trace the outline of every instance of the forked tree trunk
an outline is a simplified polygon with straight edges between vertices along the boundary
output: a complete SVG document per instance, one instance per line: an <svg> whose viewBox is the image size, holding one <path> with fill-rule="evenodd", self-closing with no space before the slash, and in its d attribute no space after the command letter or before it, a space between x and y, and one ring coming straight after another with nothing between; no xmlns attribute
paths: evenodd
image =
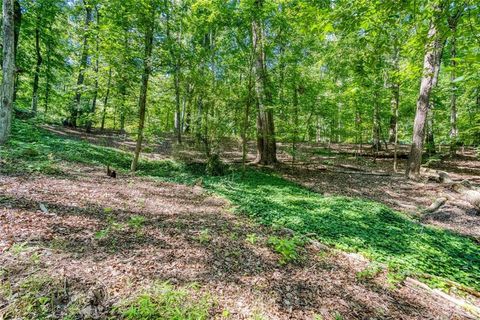
<svg viewBox="0 0 480 320"><path fill-rule="evenodd" d="M263 25L260 17L255 17L252 22L252 41L255 59L254 69L255 73L255 87L257 111L257 157L256 162L267 165L277 163L276 152L276 145L273 112L270 105L272 100L270 91L268 87L268 77L265 60L265 56L263 36ZM264 0L255 0L256 13L259 14L262 10Z"/></svg>
<svg viewBox="0 0 480 320"><path fill-rule="evenodd" d="M139 157L141 151L143 139L143 132L145 123L146 105L148 87L149 77L151 72L152 66L151 58L153 47L154 19L152 12L152 18L145 34L145 49L143 65L144 69L142 76L142 82L139 99L139 120L138 133L135 151L131 166L131 171L136 171L138 163Z"/></svg>
<svg viewBox="0 0 480 320"><path fill-rule="evenodd" d="M418 99L414 124L412 143L408 162L406 170L406 176L412 179L417 179L420 174L420 170L425 134L425 125L429 107L431 91L434 86L434 80L436 72L439 68L441 62L442 42L437 24L440 20L437 18L433 18L430 24L425 51L423 67L423 73L420 87L420 91Z"/></svg>
<svg viewBox="0 0 480 320"><path fill-rule="evenodd" d="M13 105L14 91L15 67L15 53L14 8L14 0L3 0L2 28L3 34L3 52L2 75L3 73L2 82L2 90L0 110L0 145L6 142L10 133L12 109Z"/></svg>

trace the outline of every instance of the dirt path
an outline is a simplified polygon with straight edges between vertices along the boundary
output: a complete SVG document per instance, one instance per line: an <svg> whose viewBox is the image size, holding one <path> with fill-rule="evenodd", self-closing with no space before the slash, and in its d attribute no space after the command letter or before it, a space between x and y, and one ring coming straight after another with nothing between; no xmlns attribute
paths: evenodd
<svg viewBox="0 0 480 320"><path fill-rule="evenodd" d="M0 176L0 279L3 284L8 283L15 289L24 280L35 275L47 275L64 280L72 290L69 299L80 293L88 294L94 288L102 287L106 294L96 305L94 314L101 317L111 305L158 281L169 281L178 286L197 282L203 291L208 292L218 301L212 313L212 318L220 318L224 310L228 310L231 319L247 319L260 315L267 319L313 319L315 315L322 315L326 319L333 319L337 313L345 319L463 319L467 317L459 310L420 291L403 286L393 289L387 285L383 274L364 280L357 279L356 273L367 267L367 263L347 254L323 252L307 246L304 262L298 265L281 266L276 255L266 246L266 240L272 232L228 212L228 205L224 200L208 195L200 187L190 187L130 177L109 180L101 169L85 167L70 168L71 175L64 177L40 176ZM254 244L247 242L246 238L254 233L260 241ZM139 216L145 217L141 224L133 223ZM5 302L0 296L0 309Z"/></svg>

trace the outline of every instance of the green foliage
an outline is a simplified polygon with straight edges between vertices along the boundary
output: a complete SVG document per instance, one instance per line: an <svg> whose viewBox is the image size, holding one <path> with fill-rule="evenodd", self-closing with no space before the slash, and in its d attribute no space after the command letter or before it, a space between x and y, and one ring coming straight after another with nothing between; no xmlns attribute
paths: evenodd
<svg viewBox="0 0 480 320"><path fill-rule="evenodd" d="M207 244L211 241L212 237L210 233L209 229L204 229L200 231L197 238L198 240L201 244Z"/></svg>
<svg viewBox="0 0 480 320"><path fill-rule="evenodd" d="M176 289L168 283L165 283L156 285L151 289L132 300L126 302L119 307L120 313L125 320L142 320L165 319L192 320L200 320L209 318L209 311L212 305L210 299L206 296L200 294L194 286L181 289Z"/></svg>
<svg viewBox="0 0 480 320"><path fill-rule="evenodd" d="M376 261L388 264L392 271L405 270L413 274L427 273L443 278L452 280L477 289L480 289L480 254L477 244L469 238L456 235L448 231L421 225L400 213L396 212L381 204L360 199L341 197L324 197L269 173L250 170L243 175L235 174L223 179L215 178L205 178L204 182L206 187L224 196L236 205L237 211L246 214L267 225L287 227L301 234L315 234L318 241L349 251L357 251Z"/></svg>
<svg viewBox="0 0 480 320"><path fill-rule="evenodd" d="M205 171L207 175L216 176L221 176L225 174L226 170L225 164L221 161L219 154L215 153L208 158Z"/></svg>
<svg viewBox="0 0 480 320"><path fill-rule="evenodd" d="M246 237L245 241L246 241L251 244L254 245L259 241L259 239L258 235L254 234L248 234Z"/></svg>
<svg viewBox="0 0 480 320"><path fill-rule="evenodd" d="M131 216L128 222L128 225L133 228L137 230L141 229L144 224L146 220L145 217L137 215L133 215L135 216Z"/></svg>
<svg viewBox="0 0 480 320"><path fill-rule="evenodd" d="M80 298L78 301L69 301L63 286L61 282L49 277L45 277L31 276L24 280L18 287L12 288L6 284L1 283L0 292L6 299L11 299L11 301L3 311L3 316L7 319L36 319L41 320L52 319L52 316L56 315L55 318L70 319L76 319L78 315L78 309L77 304L82 302Z"/></svg>
<svg viewBox="0 0 480 320"><path fill-rule="evenodd" d="M356 279L360 281L362 281L369 280L374 278L383 270L381 266L377 264L372 264L363 270L356 273Z"/></svg>
<svg viewBox="0 0 480 320"><path fill-rule="evenodd" d="M292 262L297 262L300 260L301 256L299 252L299 248L305 243L301 239L297 237L287 238L281 238L273 236L268 239L268 243L274 250L276 252L280 255L280 264L286 264Z"/></svg>

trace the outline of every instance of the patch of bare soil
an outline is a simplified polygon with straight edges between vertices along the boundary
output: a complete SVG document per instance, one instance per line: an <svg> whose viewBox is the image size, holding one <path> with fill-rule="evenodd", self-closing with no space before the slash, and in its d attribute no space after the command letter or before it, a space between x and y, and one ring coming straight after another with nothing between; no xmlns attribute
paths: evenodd
<svg viewBox="0 0 480 320"><path fill-rule="evenodd" d="M0 280L14 289L27 278L39 275L48 275L63 280L68 295L64 300L72 299L81 292L89 296L86 316L102 318L112 305L157 281L168 281L179 286L195 282L218 301L211 318L221 318L223 310L228 310L232 319L247 319L260 314L269 319L313 319L316 314L330 320L338 313L346 319L468 319L467 315L453 305L437 300L424 291L401 285L395 288L388 285L382 273L371 279L359 280L357 274L369 264L347 254L323 252L308 246L302 264L281 266L276 255L266 246L266 240L272 232L252 223L245 218L229 214L226 201L205 193L201 188L184 186L133 177L107 178L103 170L79 166L67 177L39 176L0 176ZM306 176L311 175L313 184L340 192L351 178L338 183L338 175L329 177L325 173L305 172L297 170L291 173L301 174L301 182L307 184ZM350 183L349 190L357 189L363 197L373 182L364 180L365 185L359 182ZM394 179L373 186L377 193L384 186L391 191ZM256 234L260 241L254 245L246 241L247 235ZM5 297L0 297L0 312L9 303ZM397 194L391 194L392 199L403 196L399 189ZM140 224L137 216L145 217Z"/></svg>

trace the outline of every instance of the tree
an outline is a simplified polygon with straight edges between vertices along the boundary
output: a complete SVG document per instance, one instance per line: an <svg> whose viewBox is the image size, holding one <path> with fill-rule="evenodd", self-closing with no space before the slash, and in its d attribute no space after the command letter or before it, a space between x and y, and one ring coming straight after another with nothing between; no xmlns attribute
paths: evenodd
<svg viewBox="0 0 480 320"><path fill-rule="evenodd" d="M447 37L445 29L442 24L445 15L448 14L448 4L444 2L440 4L433 4L433 10L434 15L431 19L425 47L425 51L422 76L414 123L411 149L406 170L407 177L414 179L418 179L420 172L420 168L422 160L423 147L425 136L425 126L430 105L430 95L438 77L444 43ZM455 14L450 17L450 19L459 20L463 7L455 8Z"/></svg>
<svg viewBox="0 0 480 320"><path fill-rule="evenodd" d="M0 110L0 145L6 142L10 133L12 112L14 95L15 67L15 35L14 12L14 0L4 0L2 8L2 19L3 41L2 90Z"/></svg>
<svg viewBox="0 0 480 320"><path fill-rule="evenodd" d="M131 171L136 171L142 146L143 138L144 138L143 133L145 124L146 104L149 79L152 69L152 55L155 24L155 14L156 10L154 1L151 1L147 6L148 17L145 23L144 46L143 69L139 100L138 104L139 108L139 119L137 139L134 155L131 165Z"/></svg>
<svg viewBox="0 0 480 320"><path fill-rule="evenodd" d="M265 58L266 57L264 39L264 31L262 15L264 0L254 0L254 8L255 12L251 23L252 33L252 43L255 60L254 66L255 82L255 88L257 112L257 157L256 162L262 164L269 165L277 162L276 153L276 145L274 121L272 106L272 94L269 87L268 73Z"/></svg>
<svg viewBox="0 0 480 320"><path fill-rule="evenodd" d="M81 111L81 100L83 88L89 55L90 25L93 19L92 10L92 6L87 0L83 0L83 4L85 11L85 18L83 40L83 45L77 81L76 86L76 90L73 105L71 111L71 116L70 120L73 127L77 126L77 119Z"/></svg>

